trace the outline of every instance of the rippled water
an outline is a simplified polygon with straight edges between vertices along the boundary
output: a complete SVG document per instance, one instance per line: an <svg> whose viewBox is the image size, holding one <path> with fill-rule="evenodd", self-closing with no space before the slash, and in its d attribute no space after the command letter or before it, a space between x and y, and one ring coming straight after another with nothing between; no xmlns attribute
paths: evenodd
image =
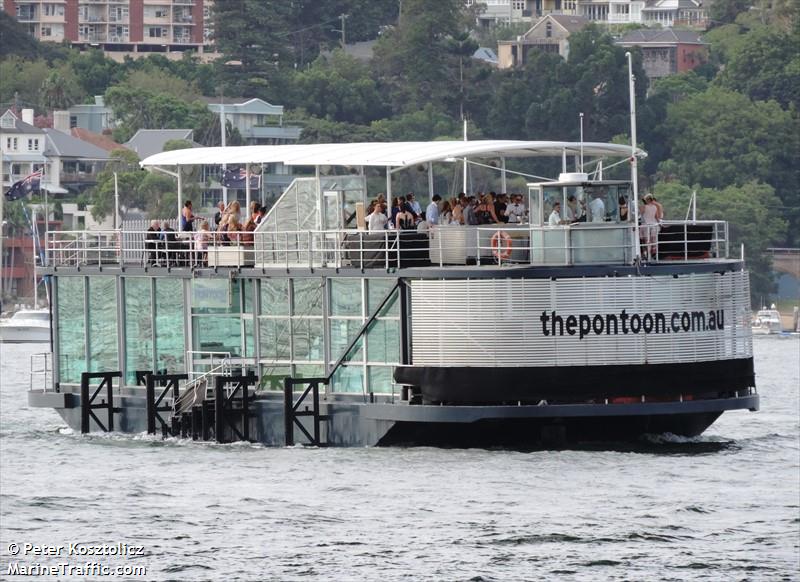
<svg viewBox="0 0 800 582"><path fill-rule="evenodd" d="M96 561L109 565L145 565L147 580L426 579L451 580L567 579L702 580L797 580L800 576L800 408L800 339L763 337L754 342L762 411L726 413L702 438L689 440L659 435L637 445L595 450L520 452L493 450L387 449L273 449L247 445L219 445L151 439L138 435L74 435L53 411L26 408L28 357L41 346L3 345L0 399L0 579L5 579L10 562L23 564ZM78 543L144 545L145 557L43 558L8 555L8 545Z"/></svg>

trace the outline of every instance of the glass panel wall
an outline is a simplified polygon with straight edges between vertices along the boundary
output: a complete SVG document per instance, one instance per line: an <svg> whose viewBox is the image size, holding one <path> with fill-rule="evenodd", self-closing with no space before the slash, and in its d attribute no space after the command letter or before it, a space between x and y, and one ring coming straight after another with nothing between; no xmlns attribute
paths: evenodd
<svg viewBox="0 0 800 582"><path fill-rule="evenodd" d="M85 277L55 277L57 288L57 331L59 362L58 360L60 382L69 383L79 383L81 373L87 371L86 358L86 341L84 291Z"/></svg>
<svg viewBox="0 0 800 582"><path fill-rule="evenodd" d="M360 279L331 279L329 283L330 305L330 339L331 345L330 352L331 364L333 364L343 355L344 351L356 335L365 321L364 306L364 282ZM332 378L332 390L339 392L364 393L363 340L359 340L358 345L353 348L347 356L346 360Z"/></svg>
<svg viewBox="0 0 800 582"><path fill-rule="evenodd" d="M152 287L152 280L148 278L134 277L124 278L125 316L126 367L126 383L133 386L136 380L135 371L153 370L153 331L152 318L153 314L151 293Z"/></svg>
<svg viewBox="0 0 800 582"><path fill-rule="evenodd" d="M291 375L291 352L292 346L290 310L290 288L288 279L261 279L259 283L260 293L260 313L258 317L260 352L262 366L262 384L266 380L271 389L282 389L283 377Z"/></svg>
<svg viewBox="0 0 800 582"><path fill-rule="evenodd" d="M120 370L118 352L117 307L116 284L116 278L112 276L91 276L87 281L89 291L87 311L89 318L89 329L90 371L97 372L116 371Z"/></svg>
<svg viewBox="0 0 800 582"><path fill-rule="evenodd" d="M395 290L388 302L381 310L376 320L367 332L367 369L368 391L376 393L392 393L392 367L400 363L400 350L401 332L399 291ZM394 280L371 279L367 281L368 287L368 300L370 313L379 306L384 297L395 284Z"/></svg>
<svg viewBox="0 0 800 582"><path fill-rule="evenodd" d="M269 389L281 390L283 377L290 375L297 377L319 376L326 373L325 357L328 353L328 367L337 361L371 314L371 310L377 307L396 282L391 279L364 280L359 278L349 279L296 278L292 279L260 279L258 283L260 308L257 316L262 384ZM400 361L400 326L399 297L396 291L364 338L360 339L346 356L344 363L332 378L332 391L353 393L392 393L392 369ZM324 326L325 300L327 300L328 330Z"/></svg>
<svg viewBox="0 0 800 582"><path fill-rule="evenodd" d="M156 354L156 366L158 370L165 370L169 373L179 373L185 371L184 358L185 345L184 330L184 304L183 281L179 279L157 278L155 282L155 291L156 303L154 307L156 336L155 340Z"/></svg>
<svg viewBox="0 0 800 582"><path fill-rule="evenodd" d="M224 279L193 279L192 284L192 318L194 351L205 352L229 353L232 357L242 356L241 290L244 281ZM203 356L202 352L195 357L202 361Z"/></svg>
<svg viewBox="0 0 800 582"><path fill-rule="evenodd" d="M323 310L323 290L324 280L316 278L308 279L293 279L292 284L292 353L294 361L309 362L322 364L324 359L324 349L323 342L324 338L322 314Z"/></svg>

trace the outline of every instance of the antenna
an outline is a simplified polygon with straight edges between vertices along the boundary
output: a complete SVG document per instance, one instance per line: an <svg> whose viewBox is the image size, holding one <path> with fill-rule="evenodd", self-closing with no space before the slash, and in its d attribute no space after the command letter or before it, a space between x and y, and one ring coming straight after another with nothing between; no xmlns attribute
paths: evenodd
<svg viewBox="0 0 800 582"><path fill-rule="evenodd" d="M584 153L583 149L584 133L583 124L584 118L584 114L582 111L579 115L580 131L580 171L583 172L584 164Z"/></svg>

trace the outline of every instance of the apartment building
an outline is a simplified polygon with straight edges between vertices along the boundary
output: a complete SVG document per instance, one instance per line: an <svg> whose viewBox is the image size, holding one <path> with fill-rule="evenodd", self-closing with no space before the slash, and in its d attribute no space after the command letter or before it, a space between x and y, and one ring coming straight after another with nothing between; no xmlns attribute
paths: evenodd
<svg viewBox="0 0 800 582"><path fill-rule="evenodd" d="M466 7L475 7L477 24L485 26L533 21L547 15L581 16L591 21L609 25L638 24L665 27L680 26L703 30L708 26L707 0L465 0Z"/></svg>
<svg viewBox="0 0 800 582"><path fill-rule="evenodd" d="M201 53L212 44L212 30L210 14L212 0L0 0L3 9L18 20L32 36L42 41L61 42L65 40L78 48L97 47L109 52L132 53L162 52L167 53L195 50Z"/></svg>

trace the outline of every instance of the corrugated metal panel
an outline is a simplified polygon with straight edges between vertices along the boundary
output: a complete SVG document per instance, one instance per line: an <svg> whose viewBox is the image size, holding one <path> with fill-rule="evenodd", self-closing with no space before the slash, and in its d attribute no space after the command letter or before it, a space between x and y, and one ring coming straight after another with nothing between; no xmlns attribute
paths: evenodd
<svg viewBox="0 0 800 582"><path fill-rule="evenodd" d="M412 312L413 362L418 365L455 366L569 366L689 362L752 357L750 327L749 280L746 272L693 274L676 277L613 277L566 279L412 280ZM569 335L568 316L574 316L576 324L590 322L593 327L582 338L578 327L573 326L574 335ZM711 329L711 313L723 315L723 329ZM697 319L692 330L686 331L682 328L684 320L690 322L694 312ZM631 330L635 318L638 323L638 334ZM553 323L553 312L562 319Z"/></svg>

